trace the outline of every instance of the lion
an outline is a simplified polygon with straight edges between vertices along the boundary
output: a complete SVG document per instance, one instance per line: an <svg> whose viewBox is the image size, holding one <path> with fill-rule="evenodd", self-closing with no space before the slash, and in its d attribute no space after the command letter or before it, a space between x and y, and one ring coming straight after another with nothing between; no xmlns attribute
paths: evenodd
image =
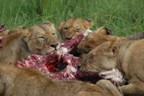
<svg viewBox="0 0 144 96"><path fill-rule="evenodd" d="M90 26L91 28L93 24L92 20L88 19L76 18L71 18L69 19L65 22L61 22L58 28L59 33L60 31L61 38L62 40L60 41L64 42L64 41L72 39L72 38L77 36L78 34L83 33L88 30L89 30Z"/></svg>
<svg viewBox="0 0 144 96"><path fill-rule="evenodd" d="M21 59L25 58L31 54L45 54L55 50L57 45L58 45L59 41L56 34L54 25L52 23L48 22L44 22L44 23L37 25L35 25L30 28L19 28L11 30L8 33L4 38L1 43L2 44L2 48L0 48L0 63L5 64L15 64L17 60L21 60Z"/></svg>
<svg viewBox="0 0 144 96"><path fill-rule="evenodd" d="M62 39L62 41L70 40L71 39L79 34L84 32L90 29L93 25L93 21L88 19L76 18L72 18L68 19L66 22L62 22L59 26L58 29L61 35ZM99 28L99 29L92 32L91 35L86 38L79 43L75 51L77 52L75 53L79 55L78 56L82 54L86 54L91 50L100 44L105 41L109 41L105 38L107 38L107 34L110 38L112 37L113 39L113 36L111 36L112 32L112 31L107 28L103 27Z"/></svg>
<svg viewBox="0 0 144 96"><path fill-rule="evenodd" d="M107 80L103 80L98 83L97 85L80 81L75 80L69 81L61 80L57 80L51 79L42 74L36 70L23 68L18 68L18 67L5 64L0 64L0 96L123 96L118 90L111 82ZM103 85L106 85L104 88Z"/></svg>
<svg viewBox="0 0 144 96"><path fill-rule="evenodd" d="M58 29L61 35L62 39L62 41L69 40L74 37L81 33L85 32L86 31L92 27L93 25L93 21L88 19L76 18L72 18L68 19L66 22L62 22L59 26ZM73 54L78 54L78 56L82 54L86 54L94 48L100 44L106 41L109 41L104 38L107 37L111 37L112 35L112 31L107 28L101 28L101 30L93 30L94 33L93 33L85 39L78 44L77 50L74 50L76 53ZM122 36L121 38L131 40L136 40L144 38L144 32L137 32L136 34L132 34L132 35L126 37ZM102 31L104 32L99 32Z"/></svg>
<svg viewBox="0 0 144 96"><path fill-rule="evenodd" d="M83 58L82 64L83 63L81 67L80 66L80 70L95 71L97 72L107 70L114 68L116 68L123 72L124 78L128 81L128 85L124 85L118 88L124 95L131 95L129 96L135 95L133 96L139 95L143 95L144 93L144 66L144 45L144 39L140 39L142 40L119 40L112 43L112 41L105 42L98 46L87 54L87 57L86 55L84 60Z"/></svg>
<svg viewBox="0 0 144 96"><path fill-rule="evenodd" d="M103 27L98 28L96 31L94 31L90 34L83 40L78 44L77 48L77 52L80 54L86 54L99 45L104 42L108 41L112 41L116 40L127 39L123 37L113 36L111 35L112 31L110 29Z"/></svg>
<svg viewBox="0 0 144 96"><path fill-rule="evenodd" d="M112 31L110 29L103 27L98 28L96 31L94 31L88 36L78 44L77 48L77 52L80 54L86 54L88 53L93 49L104 42L109 41L115 40L116 37L118 41L119 40L139 40L144 38L144 32L139 32L137 33L126 37L122 36L120 37L112 35Z"/></svg>

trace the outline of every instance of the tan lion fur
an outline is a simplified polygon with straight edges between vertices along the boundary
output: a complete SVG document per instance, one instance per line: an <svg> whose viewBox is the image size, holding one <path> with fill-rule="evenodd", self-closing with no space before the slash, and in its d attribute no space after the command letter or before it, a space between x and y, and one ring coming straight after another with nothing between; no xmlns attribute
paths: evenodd
<svg viewBox="0 0 144 96"><path fill-rule="evenodd" d="M58 30L59 30L63 41L71 39L73 37L77 36L79 34L84 32L91 27L92 27L93 23L92 20L90 20L79 18L71 18L65 21L66 22L61 22L61 23L58 28ZM100 30L92 31L95 33L93 33L85 39L79 43L78 48L77 46L78 50L78 54L85 54L87 53L100 44L106 41L110 41L107 38L107 34L109 38L110 37L112 36L110 36L111 34L110 30L106 28L105 32L104 30ZM144 38L144 32L138 32L135 34L133 34L127 37L126 36L125 39L134 40L140 39ZM102 32L97 32L99 31L104 31ZM123 38L124 38L124 37L120 37Z"/></svg>
<svg viewBox="0 0 144 96"><path fill-rule="evenodd" d="M118 40L119 38L119 40L123 39L132 40L136 40L143 39L144 35L144 32L140 32L129 36L127 37L122 37L114 36L110 34L110 30L109 29L104 27L101 27L99 28L95 31L94 31L82 41L78 44L77 48L77 52L80 54L86 54L96 47L102 43L107 41L111 41L116 39Z"/></svg>
<svg viewBox="0 0 144 96"><path fill-rule="evenodd" d="M94 71L101 71L108 70L114 68L118 68L123 74L125 79L128 80L129 85L124 85L120 87L119 88L125 96L126 95L134 96L138 95L142 96L144 93L144 66L143 68L144 64L144 39L140 39L142 40L134 40L136 41L130 40L123 40L115 41L114 43L110 42L105 42L100 45L88 53L84 60L82 66L81 65L81 70Z"/></svg>
<svg viewBox="0 0 144 96"><path fill-rule="evenodd" d="M78 35L79 34L84 32L88 29L93 25L93 22L92 21L88 19L76 18L71 18L69 19L65 22L61 22L58 28L59 31L61 35L62 41L70 40L72 38Z"/></svg>
<svg viewBox="0 0 144 96"><path fill-rule="evenodd" d="M71 18L69 19L65 22L61 22L61 23L58 28L58 29L60 32L62 39L62 41L68 40L76 36L81 33L85 32L88 29L93 25L93 22L90 20L79 18ZM85 54L87 53L94 48L100 44L111 39L116 38L113 36L111 36L111 31L109 29L102 27L97 30L92 32L91 34L78 44L77 50L78 54ZM108 39L107 37L108 35Z"/></svg>
<svg viewBox="0 0 144 96"><path fill-rule="evenodd" d="M7 34L1 42L3 47L1 48L0 49L0 63L7 64L16 64L14 63L18 60L22 60L20 59L25 58L29 55L33 53L40 54L44 54L53 51L58 43L58 39L56 35L54 25L49 22L47 22L45 23L33 26L32 27L27 29L23 28L13 29L15 30L10 30L9 34Z"/></svg>
<svg viewBox="0 0 144 96"><path fill-rule="evenodd" d="M0 36L5 36L9 34L10 30L5 30L1 32L0 31Z"/></svg>
<svg viewBox="0 0 144 96"><path fill-rule="evenodd" d="M78 81L72 80L74 81L69 81L53 80L46 77L42 74L41 75L38 71L31 69L22 69L14 67L15 66L0 64L0 96L122 96L115 86L109 81L105 80L100 81L97 85L89 83ZM103 85L106 85L106 87L103 87Z"/></svg>
<svg viewBox="0 0 144 96"><path fill-rule="evenodd" d="M97 46L104 42L108 41L112 41L116 40L125 39L123 37L119 37L110 35L111 34L109 29L108 29L104 27L101 27L99 28L95 31L94 31L88 36L78 44L77 49L78 53L82 54L86 54Z"/></svg>

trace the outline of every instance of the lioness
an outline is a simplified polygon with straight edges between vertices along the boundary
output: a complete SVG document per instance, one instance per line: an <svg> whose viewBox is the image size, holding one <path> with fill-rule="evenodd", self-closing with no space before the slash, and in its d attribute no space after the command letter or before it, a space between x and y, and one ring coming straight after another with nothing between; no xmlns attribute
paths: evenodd
<svg viewBox="0 0 144 96"><path fill-rule="evenodd" d="M49 22L47 22L42 24L33 26L32 27L27 29L21 28L15 29L10 31L2 41L2 48L0 48L0 63L7 64L15 64L17 60L22 60L20 59L25 58L29 55L33 53L40 54L45 54L52 51L56 49L56 45L58 44L58 39L56 35L54 25Z"/></svg>
<svg viewBox="0 0 144 96"><path fill-rule="evenodd" d="M58 30L59 30L63 41L68 40L78 35L79 34L84 32L88 30L93 24L92 20L85 19L79 18L72 18L68 19L66 22L62 22L59 26ZM97 29L99 30L93 31L93 33L78 44L77 50L78 54L83 54L87 53L94 48L100 44L105 41L106 41L110 40L108 39L112 37L113 39L113 36L111 36L111 30L107 29L108 28L100 27L102 28ZM108 38L107 40L107 36L108 34Z"/></svg>
<svg viewBox="0 0 144 96"><path fill-rule="evenodd" d="M115 86L109 81L105 80L99 82L98 85L93 84L79 81L74 81L76 80L70 81L65 81L53 80L46 77L42 74L41 75L38 71L30 69L23 69L19 68L9 65L8 66L3 64L4 65L0 64L0 96L122 96ZM106 85L106 87L103 87L103 85Z"/></svg>
<svg viewBox="0 0 144 96"><path fill-rule="evenodd" d="M79 43L77 47L77 52L81 54L86 54L97 46L104 42L108 41L112 41L121 39L125 39L122 37L112 36L111 34L111 30L108 30L110 29L103 27L98 28L95 32L94 30L89 36L86 37L88 38L86 38Z"/></svg>
<svg viewBox="0 0 144 96"><path fill-rule="evenodd" d="M71 18L69 19L65 22L61 22L61 23L58 28L59 31L61 35L62 41L69 40L74 37L81 33L83 33L90 28L93 24L93 22L92 21L88 19L75 18Z"/></svg>
<svg viewBox="0 0 144 96"><path fill-rule="evenodd" d="M102 43L106 41L111 41L116 39L114 38L120 39L135 40L143 39L144 37L144 32L140 32L129 36L128 37L124 37L112 36L111 33L112 33L110 29L102 27L98 28L96 31L92 31L94 32L92 33L86 38L78 44L77 48L77 52L80 54L86 54L96 47Z"/></svg>
<svg viewBox="0 0 144 96"><path fill-rule="evenodd" d="M88 53L83 62L85 64L82 64L81 69L82 70L93 71L97 71L108 70L114 68L118 68L123 74L125 79L128 80L129 85L125 85L120 87L119 88L125 96L126 95L131 95L129 96L136 95L144 95L144 57L144 41L143 39L141 40L134 40L136 41L128 40L116 41L116 42L112 44L112 42L105 42L100 45Z"/></svg>
<svg viewBox="0 0 144 96"><path fill-rule="evenodd" d="M74 37L79 34L86 31L87 30L93 25L93 21L91 20L84 19L80 18L72 18L68 19L66 22L62 22L59 26L58 30L59 30L63 41L71 39L73 37ZM108 35L109 38L112 32L108 29L106 28L105 32L104 30L102 30L93 31L94 33L89 36L78 44L77 51L78 49L77 53L80 54L86 54L94 48L103 42L108 41L110 40L106 39L103 39ZM131 35L127 37L125 37L125 39L134 40L140 39L144 38L144 32L138 32L138 33ZM99 33L98 31L99 31L100 31ZM102 33L101 31L103 31ZM123 38L122 36L121 38Z"/></svg>

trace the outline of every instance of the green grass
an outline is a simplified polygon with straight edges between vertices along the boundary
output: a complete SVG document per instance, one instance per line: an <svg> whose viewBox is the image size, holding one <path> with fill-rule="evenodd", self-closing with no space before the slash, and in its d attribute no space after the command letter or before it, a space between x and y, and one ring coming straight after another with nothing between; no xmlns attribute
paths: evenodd
<svg viewBox="0 0 144 96"><path fill-rule="evenodd" d="M55 24L57 27L60 23L60 22L65 20L71 17L90 18L94 21L94 24L93 29L95 29L101 26L105 26L113 30L113 33L120 36L126 36L133 33L137 32L144 31L144 0L0 0L0 10L1 8L0 15L0 24L5 24L7 28L14 28L18 26L24 26L28 27L41 22L48 20Z"/></svg>

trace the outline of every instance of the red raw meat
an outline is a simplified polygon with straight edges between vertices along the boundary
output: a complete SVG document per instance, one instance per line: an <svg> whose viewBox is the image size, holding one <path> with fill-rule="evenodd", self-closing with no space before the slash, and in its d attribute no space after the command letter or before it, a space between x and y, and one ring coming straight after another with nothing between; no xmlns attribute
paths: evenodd
<svg viewBox="0 0 144 96"><path fill-rule="evenodd" d="M18 61L17 64L19 67L24 67L29 68L29 67L38 69L39 70L46 74L48 77L61 80L74 80L76 79L75 76L76 73L79 65L80 60L79 57L76 57L70 54L68 54L74 47L75 46L84 38L84 35L81 34L77 36L77 37L67 41L61 44L60 48L56 51L54 51L50 53L44 55L40 55L34 54L30 55L26 60Z"/></svg>

